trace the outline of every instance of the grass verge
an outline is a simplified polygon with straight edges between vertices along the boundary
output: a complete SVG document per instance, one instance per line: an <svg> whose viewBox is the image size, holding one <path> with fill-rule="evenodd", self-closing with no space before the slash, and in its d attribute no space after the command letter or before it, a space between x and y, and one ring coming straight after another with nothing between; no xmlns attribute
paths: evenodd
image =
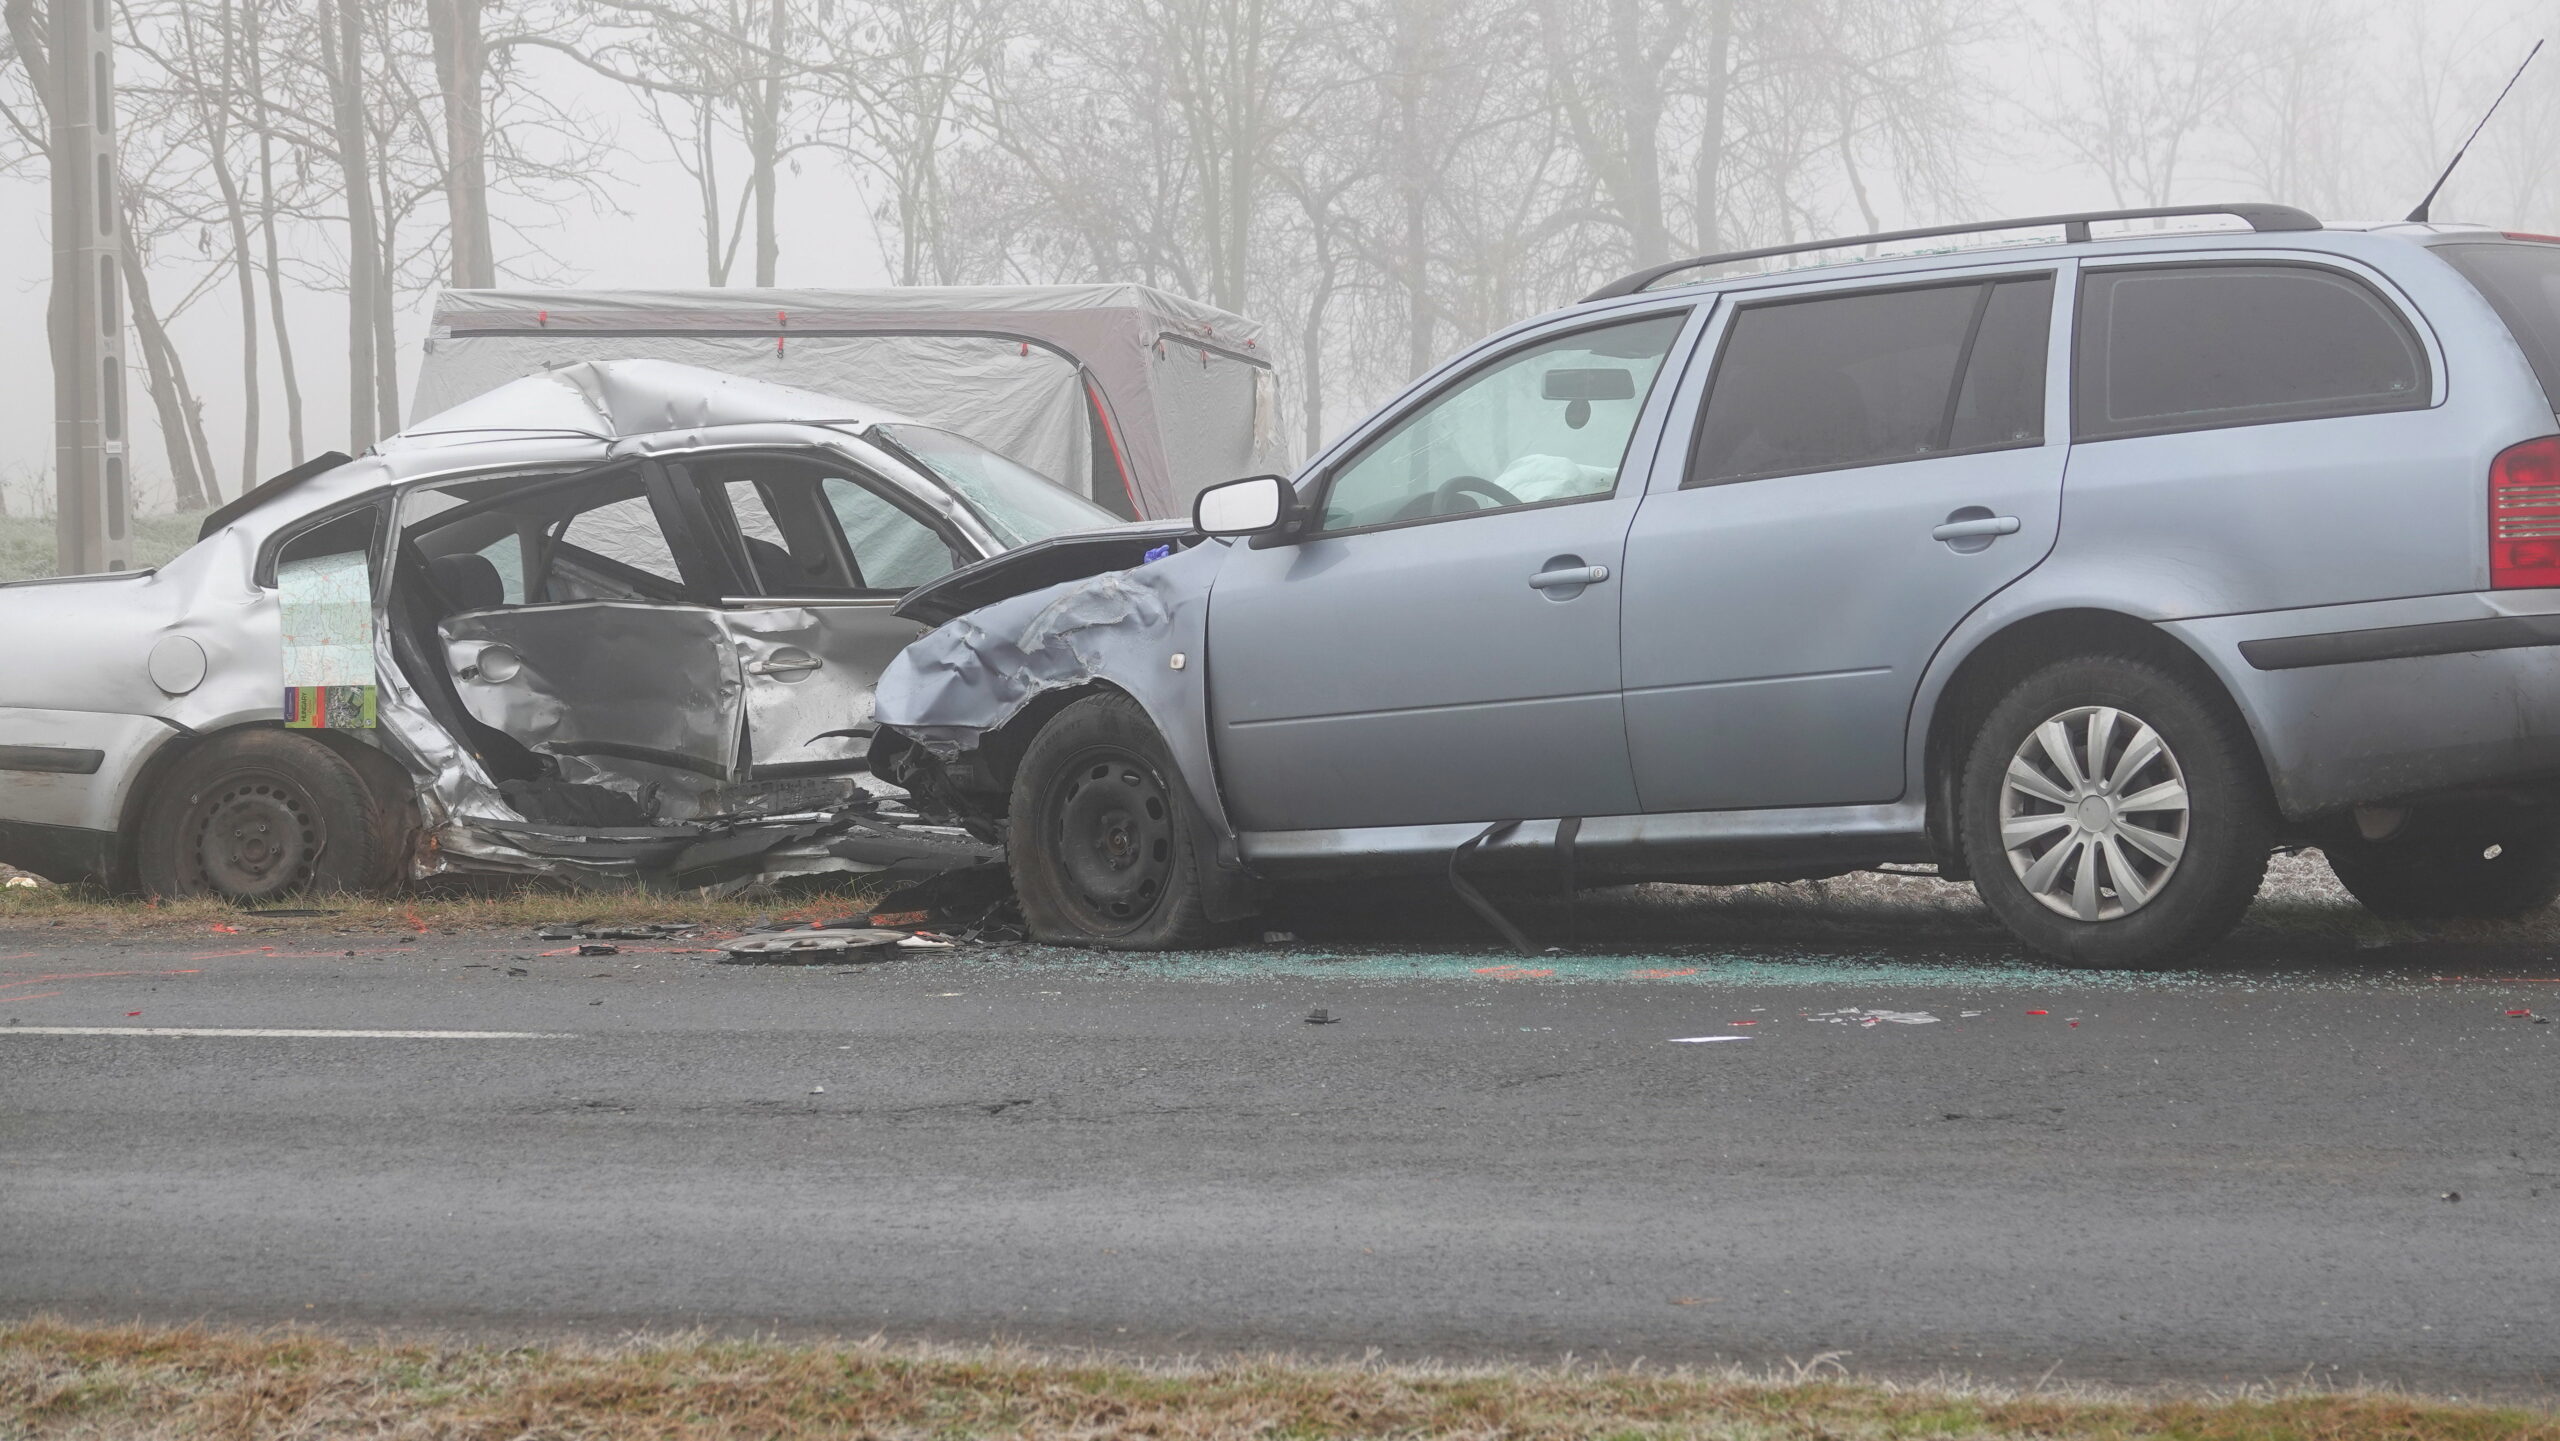
<svg viewBox="0 0 2560 1441"><path fill-rule="evenodd" d="M423 933L526 927L591 919L632 924L688 922L719 930L761 920L816 922L859 914L888 886L872 885L810 893L713 897L700 894L634 891L580 892L529 887L495 896L373 895L308 896L262 909L243 909L209 896L162 901L106 896L83 887L50 887L38 890L0 890L0 930L60 926L115 935L205 932L381 931Z"/></svg>
<svg viewBox="0 0 2560 1441"><path fill-rule="evenodd" d="M2550 1411L2414 1398L2394 1392L2261 1390L2170 1397L1935 1384L1890 1386L1821 1373L1777 1378L1704 1370L1306 1364L1282 1359L1141 1363L1050 1357L1026 1351L847 1343L808 1345L675 1338L607 1347L362 1344L315 1332L83 1327L40 1319L0 1328L0 1435L30 1438L137 1437L407 1436L682 1441L752 1437L1268 1438L1441 1437L1614 1441L1669 1437L1896 1441L1900 1438L2037 1438L2041 1441L2490 1441L2554 1441L2560 1422Z"/></svg>

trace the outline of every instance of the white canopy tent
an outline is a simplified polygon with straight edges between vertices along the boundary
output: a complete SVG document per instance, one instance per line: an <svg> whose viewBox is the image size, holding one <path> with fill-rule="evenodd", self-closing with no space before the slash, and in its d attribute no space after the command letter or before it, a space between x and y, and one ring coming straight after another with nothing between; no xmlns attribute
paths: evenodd
<svg viewBox="0 0 2560 1441"><path fill-rule="evenodd" d="M1272 364L1257 323L1147 286L1077 286L542 291L453 290L440 295L411 407L413 423L514 380L585 361L663 359L835 395L962 433L1125 515L1152 517L1183 515L1199 488L1236 476L1291 469Z"/></svg>

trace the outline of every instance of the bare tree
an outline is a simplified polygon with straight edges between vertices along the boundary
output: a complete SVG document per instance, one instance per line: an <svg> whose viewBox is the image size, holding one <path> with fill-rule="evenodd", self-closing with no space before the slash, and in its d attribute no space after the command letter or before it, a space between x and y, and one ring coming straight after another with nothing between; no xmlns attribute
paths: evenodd
<svg viewBox="0 0 2560 1441"><path fill-rule="evenodd" d="M2154 0L2143 6L2122 6L2111 0L2063 0L2039 39L2054 65L2039 116L2049 134L2102 177L2118 207L2167 204L2178 191L2183 167L2210 129L2227 115L2235 97L2261 64L2258 10L2247 0Z"/></svg>

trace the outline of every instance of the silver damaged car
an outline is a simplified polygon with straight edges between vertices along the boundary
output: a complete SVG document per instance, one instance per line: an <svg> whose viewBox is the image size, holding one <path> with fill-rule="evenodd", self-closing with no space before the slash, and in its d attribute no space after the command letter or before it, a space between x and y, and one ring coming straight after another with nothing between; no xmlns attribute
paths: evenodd
<svg viewBox="0 0 2560 1441"><path fill-rule="evenodd" d="M493 390L352 458L332 453L267 482L206 518L200 542L158 570L0 586L0 859L60 879L87 877L164 896L211 892L247 901L462 871L700 885L748 877L879 871L928 873L994 861L994 850L947 827L926 826L864 782L874 678L923 627L892 612L910 590L1024 543L1116 522L1108 513L966 439L826 396L658 361L577 364Z"/></svg>

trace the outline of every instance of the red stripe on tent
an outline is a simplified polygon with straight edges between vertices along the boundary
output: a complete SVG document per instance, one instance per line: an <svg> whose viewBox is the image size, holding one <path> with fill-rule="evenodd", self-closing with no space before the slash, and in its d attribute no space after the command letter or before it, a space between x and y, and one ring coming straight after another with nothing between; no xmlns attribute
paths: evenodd
<svg viewBox="0 0 2560 1441"><path fill-rule="evenodd" d="M1133 515L1144 517L1145 512L1134 492L1134 482L1110 413L1097 386L1088 376L1085 382L1090 405L1103 428L1106 441L1116 466Z"/></svg>

